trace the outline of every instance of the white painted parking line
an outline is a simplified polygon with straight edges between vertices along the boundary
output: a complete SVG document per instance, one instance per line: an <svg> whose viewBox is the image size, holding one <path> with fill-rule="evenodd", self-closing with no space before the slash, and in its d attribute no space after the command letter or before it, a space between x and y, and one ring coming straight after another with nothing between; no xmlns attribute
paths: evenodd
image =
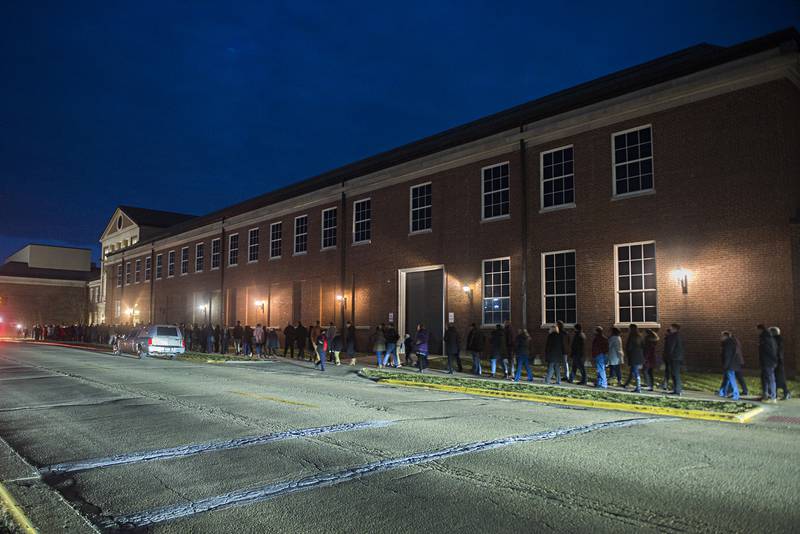
<svg viewBox="0 0 800 534"><path fill-rule="evenodd" d="M471 453L506 447L518 443L546 441L611 428L621 428L657 422L673 421L673 418L639 418L599 423L565 428L531 434L508 437L462 445L458 445L436 451L424 452L404 457L382 460L336 472L319 474L301 479L230 492L225 494L190 502L117 517L106 520L99 525L104 528L143 528L159 523L168 522L206 512L257 503L285 495L336 485L383 472Z"/></svg>
<svg viewBox="0 0 800 534"><path fill-rule="evenodd" d="M358 430L380 428L392 425L396 421L386 420L351 423L345 423L321 427L295 430L256 436L245 437L228 440L186 445L162 449L135 452L108 457L83 460L56 464L40 468L39 472L43 476L61 475L74 472L106 467L189 456L204 453L255 446L283 440L311 437L325 434Z"/></svg>

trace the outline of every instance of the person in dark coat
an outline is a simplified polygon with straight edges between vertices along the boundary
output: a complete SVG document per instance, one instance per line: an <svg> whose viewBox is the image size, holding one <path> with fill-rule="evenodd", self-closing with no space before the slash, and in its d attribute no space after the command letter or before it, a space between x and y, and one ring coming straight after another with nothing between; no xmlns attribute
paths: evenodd
<svg viewBox="0 0 800 534"><path fill-rule="evenodd" d="M473 370L473 374L479 376L482 374L481 363L481 359L485 343L485 339L482 331L478 329L475 323L472 323L467 336L467 350L470 351L472 358Z"/></svg>
<svg viewBox="0 0 800 534"><path fill-rule="evenodd" d="M665 357L669 358L673 381L673 388L672 393L679 396L682 394L681 367L683 363L684 355L684 347L682 338L680 334L681 325L674 323L670 327L670 331L666 337L664 351Z"/></svg>
<svg viewBox="0 0 800 534"><path fill-rule="evenodd" d="M250 356L253 352L252 348L253 340L253 329L249 325L245 325L242 338L242 342L243 352L245 356Z"/></svg>
<svg viewBox="0 0 800 534"><path fill-rule="evenodd" d="M630 368L629 375L624 385L626 389L634 378L636 386L634 392L638 393L641 392L641 378L640 373L644 360L643 343L643 339L636 324L629 325L629 333L625 349L628 359L628 363Z"/></svg>
<svg viewBox="0 0 800 534"><path fill-rule="evenodd" d="M771 334L775 342L777 362L775 369L776 389L781 388L783 392L782 400L787 400L792 397L787 385L784 366L784 347L783 340L780 329L774 326L769 328Z"/></svg>
<svg viewBox="0 0 800 534"><path fill-rule="evenodd" d="M221 337L222 335L221 341L222 345L221 349L223 354L227 354L229 348L231 333L229 327L222 328Z"/></svg>
<svg viewBox="0 0 800 534"><path fill-rule="evenodd" d="M345 331L345 349L347 353L347 356L351 359L350 363L351 367L356 365L356 337L355 328L353 324L349 321L347 321Z"/></svg>
<svg viewBox="0 0 800 534"><path fill-rule="evenodd" d="M307 341L308 335L308 331L301 321L298 321L297 325L295 328L295 343L297 347L298 351L298 359L303 360L305 359L305 348Z"/></svg>
<svg viewBox="0 0 800 534"><path fill-rule="evenodd" d="M562 344L563 361L562 363L563 379L569 381L570 373L569 357L570 351L570 339L567 330L563 321L559 320L556 323Z"/></svg>
<svg viewBox="0 0 800 534"><path fill-rule="evenodd" d="M557 384L561 385L561 366L564 360L563 347L563 342L558 330L557 326L552 326L549 331L546 341L545 348L545 356L548 366L545 381L546 384L550 384L552 376L555 376Z"/></svg>
<svg viewBox="0 0 800 534"><path fill-rule="evenodd" d="M721 357L723 372L723 384L719 391L719 396L727 398L729 390L734 401L740 399L735 373L739 368L739 361L736 352L736 342L731 336L730 332L724 331L721 338Z"/></svg>
<svg viewBox="0 0 800 534"><path fill-rule="evenodd" d="M214 342L214 353L221 353L221 329L218 323L214 328L213 334Z"/></svg>
<svg viewBox="0 0 800 534"><path fill-rule="evenodd" d="M592 343L592 355L595 365L597 377L595 387L604 389L607 388L606 365L609 348L609 343L603 332L603 328L598 325L595 329L595 334Z"/></svg>
<svg viewBox="0 0 800 534"><path fill-rule="evenodd" d="M579 371L581 375L581 380L579 384L584 385L587 383L585 366L584 361L584 352L586 337L582 330L582 326L579 324L575 324L574 331L570 351L572 362L572 369L569 378L569 382L572 383L576 377Z"/></svg>
<svg viewBox="0 0 800 534"><path fill-rule="evenodd" d="M664 340L664 346L662 352L662 359L664 366L664 373L663 380L660 387L664 391L668 391L670 387L670 382L672 379L671 358L668 352L670 345L667 341L672 332L671 328L667 328Z"/></svg>
<svg viewBox="0 0 800 534"><path fill-rule="evenodd" d="M242 341L244 334L240 321L237 321L235 326L233 329L233 336L235 351L236 356L242 354Z"/></svg>
<svg viewBox="0 0 800 534"><path fill-rule="evenodd" d="M341 332L337 332L333 335L333 339L329 340L328 354L333 353L333 362L337 365L343 365L339 357L339 353L341 353L344 348L344 340Z"/></svg>
<svg viewBox="0 0 800 534"><path fill-rule="evenodd" d="M295 358L295 327L289 322L283 331L285 337L284 346L283 357L287 357L287 352L289 353L291 358Z"/></svg>
<svg viewBox="0 0 800 534"><path fill-rule="evenodd" d="M503 354L505 353L506 345L506 334L501 325L497 325L492 331L492 335L489 339L489 348L490 352L489 361L492 367L492 378L494 378L495 373L497 370L497 360L499 359L501 364L503 365L504 378L508 378L508 369Z"/></svg>
<svg viewBox="0 0 800 534"><path fill-rule="evenodd" d="M421 374L428 365L427 359L429 347L429 333L425 328L423 323L418 323L415 341L414 341L416 349L418 368Z"/></svg>
<svg viewBox="0 0 800 534"><path fill-rule="evenodd" d="M318 356L314 364L315 367L319 365L321 371L325 372L325 366L326 354L329 346L326 331L322 329L317 329L318 333L315 342L315 352Z"/></svg>
<svg viewBox="0 0 800 534"><path fill-rule="evenodd" d="M659 365L656 348L660 337L651 329L647 329L645 333L643 344L645 377L647 381L648 391L654 391L654 371Z"/></svg>
<svg viewBox="0 0 800 534"><path fill-rule="evenodd" d="M776 388L775 369L778 362L777 348L775 340L770 332L763 324L759 324L757 328L759 335L758 343L759 359L761 369L762 387L762 401L769 402L776 402L777 393Z"/></svg>
<svg viewBox="0 0 800 534"><path fill-rule="evenodd" d="M533 383L534 377L529 361L529 354L530 336L526 329L521 329L518 334L515 340L515 352L517 359L517 363L514 381L519 382L520 380L523 366L524 366L527 374L527 380Z"/></svg>
<svg viewBox="0 0 800 534"><path fill-rule="evenodd" d="M457 365L458 371L463 372L462 363L460 359L460 337L458 332L454 325L450 323L444 334L445 350L447 356L448 374L454 374L453 363L454 361Z"/></svg>
<svg viewBox="0 0 800 534"><path fill-rule="evenodd" d="M749 395L748 387L743 374L745 363L743 352L740 340L731 332L731 337L735 342L737 359L739 363L739 369L735 373L736 379L740 387L741 395L745 396Z"/></svg>
<svg viewBox="0 0 800 534"><path fill-rule="evenodd" d="M199 352L201 352L203 347L202 338L202 330L200 325L194 325L192 332L192 350Z"/></svg>
<svg viewBox="0 0 800 534"><path fill-rule="evenodd" d="M395 368L399 367L400 363L397 353L397 344L399 340L399 335L395 327L393 322L390 321L384 332L384 335L386 343L386 352L384 358L383 365L391 364Z"/></svg>
<svg viewBox="0 0 800 534"><path fill-rule="evenodd" d="M508 372L506 378L511 380L514 369L514 349L515 333L512 327L510 320L506 320L504 323L505 352L504 365L505 367L505 359L508 363Z"/></svg>

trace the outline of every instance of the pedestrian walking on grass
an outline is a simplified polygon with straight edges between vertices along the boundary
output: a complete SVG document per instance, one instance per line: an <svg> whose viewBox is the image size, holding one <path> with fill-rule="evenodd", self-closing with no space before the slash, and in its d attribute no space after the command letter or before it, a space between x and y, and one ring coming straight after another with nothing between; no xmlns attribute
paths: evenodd
<svg viewBox="0 0 800 534"><path fill-rule="evenodd" d="M604 335L602 327L598 326L595 329L594 337L592 341L592 356L594 361L597 377L595 387L606 389L607 387L606 369L607 357L609 349L609 341Z"/></svg>
<svg viewBox="0 0 800 534"><path fill-rule="evenodd" d="M450 323L444 334L445 349L447 357L447 368L448 374L453 374L454 371L453 366L454 361L457 365L458 372L463 372L462 363L460 359L460 352L461 348L460 343L460 336L454 324Z"/></svg>
<svg viewBox="0 0 800 534"><path fill-rule="evenodd" d="M558 326L550 327L545 346L545 357L548 367L545 380L545 384L550 384L554 375L557 384L561 385L561 369L564 359L562 339L558 331Z"/></svg>
<svg viewBox="0 0 800 534"><path fill-rule="evenodd" d="M419 371L421 374L428 365L429 335L428 331L425 328L423 323L419 323L417 326L417 330L414 341L417 357L417 362Z"/></svg>
<svg viewBox="0 0 800 534"><path fill-rule="evenodd" d="M295 328L290 321L283 330L284 338L284 346L283 357L287 357L287 352L289 353L291 358L295 358Z"/></svg>
<svg viewBox="0 0 800 534"><path fill-rule="evenodd" d="M373 334L372 339L372 348L377 358L377 367L382 369L383 365L383 356L386 350L386 340L382 329L379 325Z"/></svg>
<svg viewBox="0 0 800 534"><path fill-rule="evenodd" d="M644 369L647 386L649 391L654 391L654 370L658 368L658 361L656 348L659 338L656 332L651 329L647 329L645 332L643 347L644 351Z"/></svg>
<svg viewBox="0 0 800 534"><path fill-rule="evenodd" d="M757 326L759 334L759 360L761 369L762 389L762 401L771 402L776 402L777 395L776 386L775 370L778 361L777 348L775 340L770 332L762 323Z"/></svg>
<svg viewBox="0 0 800 534"><path fill-rule="evenodd" d="M504 370L504 378L507 378L509 370L506 364L505 353L505 335L503 327L498 323L495 328L491 333L490 340L490 355L491 377L494 378L496 374L496 368L498 359L500 360Z"/></svg>
<svg viewBox="0 0 800 534"><path fill-rule="evenodd" d="M475 323L472 323L467 336L467 350L470 351L472 358L473 372L477 377L482 375L481 362L482 354L484 349L485 341L484 335L482 331L478 329Z"/></svg>
<svg viewBox="0 0 800 534"><path fill-rule="evenodd" d="M783 339L779 327L774 326L769 329L775 342L776 348L776 356L777 362L775 370L776 389L781 387L783 394L783 400L787 400L791 397L790 392L787 386L784 364L784 348Z"/></svg>
<svg viewBox="0 0 800 534"><path fill-rule="evenodd" d="M529 362L530 344L530 335L526 329L520 329L515 341L516 364L516 371L514 379L515 383L520 381L523 365L525 368L528 382L533 382L534 376Z"/></svg>
<svg viewBox="0 0 800 534"><path fill-rule="evenodd" d="M673 386L672 393L680 396L682 394L681 367L683 363L684 355L684 346L682 337L680 333L681 326L677 323L670 324L670 331L668 335L665 339L665 346L664 351L665 355L669 355L670 367L672 372Z"/></svg>
<svg viewBox="0 0 800 534"><path fill-rule="evenodd" d="M627 388L632 380L635 380L635 387L634 392L638 393L641 392L641 371L644 360L644 346L643 339L636 324L629 325L629 332L625 347L625 351L627 355L629 368L629 375L623 387Z"/></svg>
<svg viewBox="0 0 800 534"><path fill-rule="evenodd" d="M614 326L611 331L611 335L608 339L609 346L608 353L608 362L610 370L610 378L616 378L616 387L622 387L622 379L621 366L624 361L624 353L622 346L621 331Z"/></svg>
<svg viewBox="0 0 800 534"><path fill-rule="evenodd" d="M736 355L736 342L731 336L730 332L724 330L721 337L721 357L723 372L723 381L722 386L719 391L719 396L724 398L730 395L735 401L740 398L736 380L735 373L739 368L739 361Z"/></svg>
<svg viewBox="0 0 800 534"><path fill-rule="evenodd" d="M570 350L572 362L572 369L569 378L569 382L572 383L577 376L579 371L581 375L580 385L585 385L587 382L584 358L586 336L582 331L582 326L579 324L575 324Z"/></svg>

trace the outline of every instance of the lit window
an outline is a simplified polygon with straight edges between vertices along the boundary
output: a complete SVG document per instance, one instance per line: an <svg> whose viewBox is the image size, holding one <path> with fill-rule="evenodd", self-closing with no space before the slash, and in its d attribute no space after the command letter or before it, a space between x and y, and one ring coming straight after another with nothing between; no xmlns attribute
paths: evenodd
<svg viewBox="0 0 800 534"><path fill-rule="evenodd" d="M482 169L482 219L485 220L508 216L510 211L509 169L509 165L507 162Z"/></svg>
<svg viewBox="0 0 800 534"><path fill-rule="evenodd" d="M211 269L214 270L220 268L221 258L221 238L216 238L211 241Z"/></svg>
<svg viewBox="0 0 800 534"><path fill-rule="evenodd" d="M365 199L354 202L353 219L353 243L369 243L371 240L371 199Z"/></svg>
<svg viewBox="0 0 800 534"><path fill-rule="evenodd" d="M614 196L644 191L653 190L654 184L653 176L652 131L651 126L645 126L613 134L614 186Z"/></svg>
<svg viewBox="0 0 800 534"><path fill-rule="evenodd" d="M204 271L204 243L196 243L195 267L195 272L198 273Z"/></svg>
<svg viewBox="0 0 800 534"><path fill-rule="evenodd" d="M329 208L322 211L322 241L321 245L322 249L336 248L337 242L337 209L335 208Z"/></svg>
<svg viewBox="0 0 800 534"><path fill-rule="evenodd" d="M149 281L151 280L152 268L152 257L149 256L145 258L144 277L144 281Z"/></svg>
<svg viewBox="0 0 800 534"><path fill-rule="evenodd" d="M188 274L189 264L189 248L184 246L181 250L181 258L180 271L181 275Z"/></svg>
<svg viewBox="0 0 800 534"><path fill-rule="evenodd" d="M410 233L432 230L432 185L431 182L410 187Z"/></svg>
<svg viewBox="0 0 800 534"><path fill-rule="evenodd" d="M294 249L294 254L303 254L307 252L308 240L308 219L306 215L295 217Z"/></svg>
<svg viewBox="0 0 800 534"><path fill-rule="evenodd" d="M277 259L281 257L282 253L282 222L278 222L270 224L270 259Z"/></svg>
<svg viewBox="0 0 800 534"><path fill-rule="evenodd" d="M560 320L567 324L576 324L576 281L575 266L576 257L575 250L542 254L543 264L542 277L544 316L543 324L554 324Z"/></svg>
<svg viewBox="0 0 800 534"><path fill-rule="evenodd" d="M569 146L541 153L541 208L544 209L559 206L574 204L574 181L573 158L573 147Z"/></svg>
<svg viewBox="0 0 800 534"><path fill-rule="evenodd" d="M163 271L163 255L159 253L156 257L156 277L155 275L156 280L158 280L162 279Z"/></svg>
<svg viewBox="0 0 800 534"><path fill-rule="evenodd" d="M259 228L254 228L249 230L248 235L248 262L255 262L258 260L259 252Z"/></svg>
<svg viewBox="0 0 800 534"><path fill-rule="evenodd" d="M510 258L498 258L483 261L483 324L487 326L501 324L506 320L510 319Z"/></svg>
<svg viewBox="0 0 800 534"><path fill-rule="evenodd" d="M228 251L229 257L228 266L234 266L238 264L238 257L239 237L238 233L229 236L229 247Z"/></svg>
<svg viewBox="0 0 800 534"><path fill-rule="evenodd" d="M620 245L615 246L617 282L617 323L658 323L657 301L655 242L645 242Z"/></svg>
<svg viewBox="0 0 800 534"><path fill-rule="evenodd" d="M175 272L175 251L168 251L168 257L167 276L170 277L174 276Z"/></svg>
<svg viewBox="0 0 800 534"><path fill-rule="evenodd" d="M134 282L136 283L140 283L141 279L141 271L142 263L141 259L140 259L135 260L134 278Z"/></svg>

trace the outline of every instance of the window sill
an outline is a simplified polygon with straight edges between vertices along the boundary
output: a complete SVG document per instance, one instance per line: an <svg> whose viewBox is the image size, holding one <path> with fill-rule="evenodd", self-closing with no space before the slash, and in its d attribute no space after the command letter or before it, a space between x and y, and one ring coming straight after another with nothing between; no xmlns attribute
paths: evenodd
<svg viewBox="0 0 800 534"><path fill-rule="evenodd" d="M423 235L432 233L432 229L427 229L423 230L413 231L409 232L408 236Z"/></svg>
<svg viewBox="0 0 800 534"><path fill-rule="evenodd" d="M365 245L371 244L371 239L369 240L360 241L354 242L353 241L352 246L356 246Z"/></svg>
<svg viewBox="0 0 800 534"><path fill-rule="evenodd" d="M271 257L270 256L269 261L276 261L281 259L281 256L277 256L275 257Z"/></svg>
<svg viewBox="0 0 800 534"><path fill-rule="evenodd" d="M621 330L626 329L632 324L636 324L640 331L642 328L659 329L661 328L661 324L657 322L635 322L623 323L615 322L613 326Z"/></svg>
<svg viewBox="0 0 800 534"><path fill-rule="evenodd" d="M234 264L229 264L228 263L227 268L232 268L238 266L238 263Z"/></svg>
<svg viewBox="0 0 800 534"><path fill-rule="evenodd" d="M213 271L218 270L221 268L219 267L210 267L212 268L209 270Z"/></svg>
<svg viewBox="0 0 800 534"><path fill-rule="evenodd" d="M307 251L302 251L304 252L295 252L294 251L293 256L302 256L307 255Z"/></svg>
<svg viewBox="0 0 800 534"><path fill-rule="evenodd" d="M488 223L500 221L510 220L511 218L510 214L506 215L504 215L488 218L482 218L480 222L483 223Z"/></svg>
<svg viewBox="0 0 800 534"><path fill-rule="evenodd" d="M542 323L540 326L541 329L548 329L552 327L558 325L555 323ZM574 325L578 323L564 323L564 326L568 328L574 328Z"/></svg>
<svg viewBox="0 0 800 534"><path fill-rule="evenodd" d="M185 276L189 274L188 272L183 272L185 273L181 273L180 276Z"/></svg>
<svg viewBox="0 0 800 534"><path fill-rule="evenodd" d="M576 203L570 203L568 204L564 204L556 206L552 206L540 209L539 212L540 214L563 210L576 208Z"/></svg>
<svg viewBox="0 0 800 534"><path fill-rule="evenodd" d="M617 195L612 195L611 201L625 200L625 199L638 197L645 196L655 195L657 191L653 188L647 190L639 191Z"/></svg>
<svg viewBox="0 0 800 534"><path fill-rule="evenodd" d="M330 246L328 247L324 247L319 250L322 252L334 250L338 249L337 248L336 246Z"/></svg>
<svg viewBox="0 0 800 534"><path fill-rule="evenodd" d="M249 265L249 264L253 264L258 263L258 260L250 260L246 263Z"/></svg>
<svg viewBox="0 0 800 534"><path fill-rule="evenodd" d="M197 270L193 273L196 274L200 274L204 272L203 270Z"/></svg>

